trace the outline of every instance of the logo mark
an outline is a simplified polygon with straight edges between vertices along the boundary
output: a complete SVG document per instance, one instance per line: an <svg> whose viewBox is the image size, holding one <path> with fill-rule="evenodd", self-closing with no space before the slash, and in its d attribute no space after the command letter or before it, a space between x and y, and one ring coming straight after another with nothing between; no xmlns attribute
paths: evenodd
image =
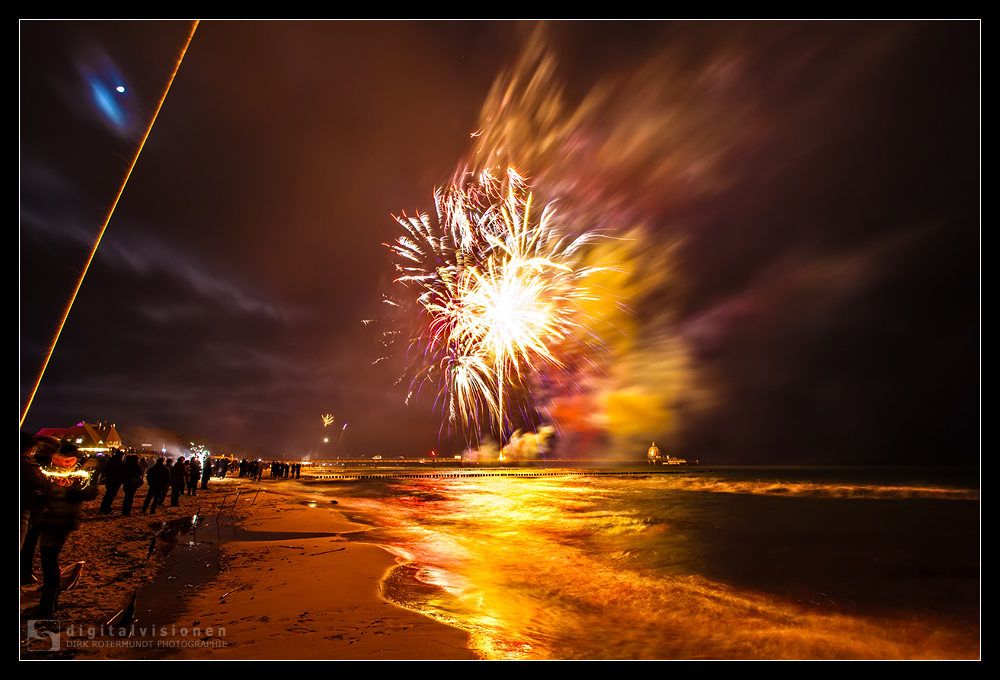
<svg viewBox="0 0 1000 680"><path fill-rule="evenodd" d="M26 628L28 640L49 640L50 644L47 651L61 651L61 632L59 620L42 620L28 619ZM38 651L45 651L43 648Z"/></svg>

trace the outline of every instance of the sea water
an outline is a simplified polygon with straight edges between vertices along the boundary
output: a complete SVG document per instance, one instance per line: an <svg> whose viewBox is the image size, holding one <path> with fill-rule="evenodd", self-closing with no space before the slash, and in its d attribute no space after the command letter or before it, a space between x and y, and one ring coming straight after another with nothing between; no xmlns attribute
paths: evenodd
<svg viewBox="0 0 1000 680"><path fill-rule="evenodd" d="M567 470L545 477L485 476L395 478L331 484L322 487L351 518L372 527L352 539L382 545L402 561L381 585L386 596L397 603L469 631L472 646L489 659L853 659L979 658L980 608L980 508L976 471L875 468L693 468L679 474L609 475Z"/></svg>

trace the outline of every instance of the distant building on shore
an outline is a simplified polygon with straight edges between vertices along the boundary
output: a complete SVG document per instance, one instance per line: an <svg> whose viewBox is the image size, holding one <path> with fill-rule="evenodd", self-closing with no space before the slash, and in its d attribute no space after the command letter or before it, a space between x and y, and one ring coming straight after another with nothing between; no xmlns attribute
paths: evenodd
<svg viewBox="0 0 1000 680"><path fill-rule="evenodd" d="M647 461L649 465L687 465L687 460L661 453L660 449L656 445L654 441L647 452Z"/></svg>
<svg viewBox="0 0 1000 680"><path fill-rule="evenodd" d="M73 444L83 451L97 453L123 447L123 443L113 424L91 424L81 421L74 426L66 428L43 428L37 432L35 436L52 436L63 442Z"/></svg>

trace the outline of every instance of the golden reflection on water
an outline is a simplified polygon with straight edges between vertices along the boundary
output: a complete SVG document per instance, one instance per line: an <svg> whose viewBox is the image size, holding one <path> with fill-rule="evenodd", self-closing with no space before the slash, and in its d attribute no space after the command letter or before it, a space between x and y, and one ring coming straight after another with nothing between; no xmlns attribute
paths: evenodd
<svg viewBox="0 0 1000 680"><path fill-rule="evenodd" d="M686 548L683 535L674 543L661 541L674 527L617 510L616 497L630 494L630 485L594 485L582 477L554 479L424 479L401 481L398 494L388 501L353 499L344 502L376 513L383 528L375 531L378 541L418 568L398 569L386 583L386 594L400 604L469 631L473 647L491 659L562 659L585 658L654 659L896 659L979 658L978 632L960 624L948 624L917 613L876 618L799 604L715 582L696 574L697 552ZM653 569L615 539L626 535L642 544L643 533L659 532L657 549L678 552L675 568ZM652 479L647 484L684 486L685 481ZM683 517L684 507L671 508L671 517Z"/></svg>

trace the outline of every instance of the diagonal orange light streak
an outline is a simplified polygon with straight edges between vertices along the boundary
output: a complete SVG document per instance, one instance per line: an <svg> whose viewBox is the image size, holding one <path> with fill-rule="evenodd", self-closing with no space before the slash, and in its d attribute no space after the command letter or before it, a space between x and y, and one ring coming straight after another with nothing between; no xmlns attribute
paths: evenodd
<svg viewBox="0 0 1000 680"><path fill-rule="evenodd" d="M39 374L29 397L20 418L19 427L23 426L24 421L31 406L60 336L83 283L85 277L119 201L151 131L183 60L200 21L195 20L162 96L159 102L126 174L84 266L47 353Z"/></svg>

